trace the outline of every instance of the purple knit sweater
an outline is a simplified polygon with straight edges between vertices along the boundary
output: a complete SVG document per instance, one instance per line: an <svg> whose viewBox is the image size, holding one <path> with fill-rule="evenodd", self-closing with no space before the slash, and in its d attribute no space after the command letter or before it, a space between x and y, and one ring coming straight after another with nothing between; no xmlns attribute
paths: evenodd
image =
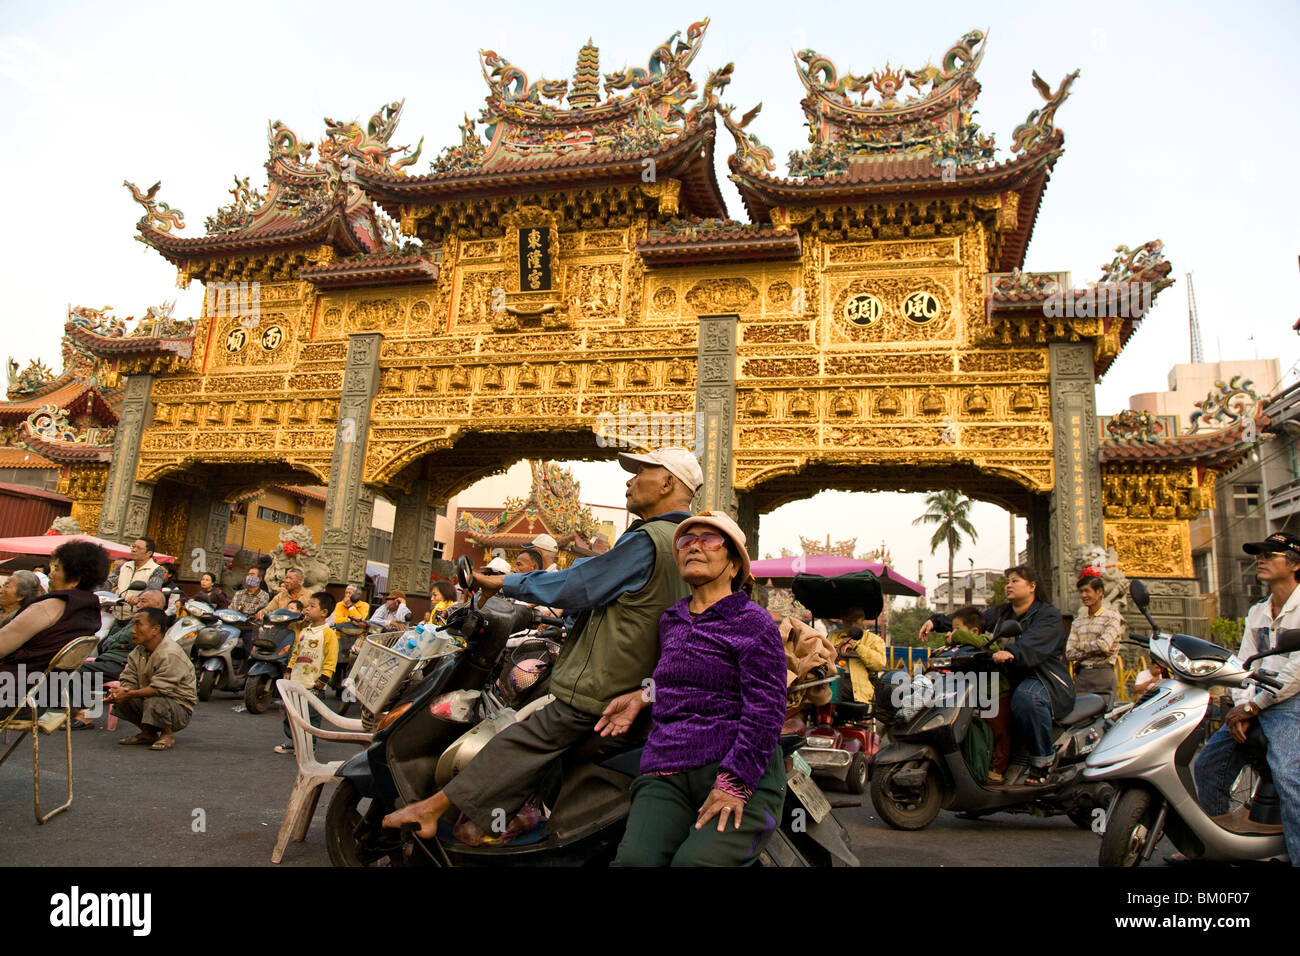
<svg viewBox="0 0 1300 956"><path fill-rule="evenodd" d="M654 674L653 724L639 766L643 774L685 772L720 760L720 769L735 776L752 790L763 775L777 745L786 710L786 662L780 634L769 613L741 592L734 592L694 617L689 611L689 597L666 609L660 620L661 653Z"/></svg>

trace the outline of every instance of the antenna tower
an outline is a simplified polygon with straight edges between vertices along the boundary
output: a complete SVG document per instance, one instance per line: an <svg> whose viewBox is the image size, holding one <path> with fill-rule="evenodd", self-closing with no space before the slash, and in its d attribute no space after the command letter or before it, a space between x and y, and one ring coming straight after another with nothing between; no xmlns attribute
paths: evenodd
<svg viewBox="0 0 1300 956"><path fill-rule="evenodd" d="M1204 362L1203 350L1191 273L1187 273L1190 340L1191 352L1191 363L1196 364Z"/></svg>

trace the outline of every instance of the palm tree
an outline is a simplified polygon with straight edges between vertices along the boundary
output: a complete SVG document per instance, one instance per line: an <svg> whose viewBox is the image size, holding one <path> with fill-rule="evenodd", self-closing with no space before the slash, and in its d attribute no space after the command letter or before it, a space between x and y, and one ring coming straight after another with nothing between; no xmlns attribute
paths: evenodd
<svg viewBox="0 0 1300 956"><path fill-rule="evenodd" d="M953 562L955 553L963 544L962 532L968 534L972 543L977 540L977 533L970 521L969 512L973 502L956 491L941 491L928 494L925 501L927 508L925 513L913 521L913 525L930 524L938 526L930 541L931 554L935 553L939 546L946 543L948 550L948 609L950 613L954 608Z"/></svg>

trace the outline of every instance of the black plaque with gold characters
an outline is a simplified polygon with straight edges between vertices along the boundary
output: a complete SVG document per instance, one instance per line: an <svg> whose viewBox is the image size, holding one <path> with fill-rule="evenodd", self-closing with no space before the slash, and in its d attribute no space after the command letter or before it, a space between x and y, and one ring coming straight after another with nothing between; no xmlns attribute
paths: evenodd
<svg viewBox="0 0 1300 956"><path fill-rule="evenodd" d="M550 227L522 227L519 232L520 292L532 292L550 290L551 286L550 247Z"/></svg>

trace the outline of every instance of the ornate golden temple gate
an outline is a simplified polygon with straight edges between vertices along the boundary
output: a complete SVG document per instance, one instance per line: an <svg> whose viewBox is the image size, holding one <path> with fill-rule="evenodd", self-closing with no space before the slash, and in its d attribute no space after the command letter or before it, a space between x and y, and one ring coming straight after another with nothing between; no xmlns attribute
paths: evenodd
<svg viewBox="0 0 1300 956"><path fill-rule="evenodd" d="M1072 76L1013 135L1014 156L994 165L991 142L970 119L984 37L967 33L936 68L839 78L831 61L805 50L796 61L813 145L790 158L791 179L778 178L768 149L719 100L731 68L712 73L697 100L687 71L708 21L654 51L649 68L607 75L601 97L595 47L583 46L572 82L533 81L494 52L483 55L490 91L480 122L466 121L460 145L443 150L428 175L408 175L411 157L388 145L402 104L380 110L366 127L329 121L316 161L287 127L272 125L265 196L241 180L202 238L176 235L179 213L145 195L139 236L210 293L192 340L160 339L113 360L130 378L98 520L100 533L121 539L145 530L156 483L180 472L191 490L185 547L218 549L233 489L291 474L328 485L323 547L335 581L357 578L364 566L373 498L379 492L397 503L391 580L421 590L428 581L434 509L462 487L523 457L598 458L617 451L597 439L596 424L629 412L694 415L706 481L697 505L734 511L753 530L759 512L824 488L912 490L953 487L1029 516L1033 562L1045 569L1068 567L1082 545L1103 541L1103 499L1093 388L1148 306L1102 315L1064 275L1019 273L1047 179L1065 140L1052 123ZM1103 282L1163 287L1169 269L1156 243L1116 256ZM730 222L712 168L717 116L737 143L729 164L752 223ZM904 76L920 95L900 99Z"/></svg>

